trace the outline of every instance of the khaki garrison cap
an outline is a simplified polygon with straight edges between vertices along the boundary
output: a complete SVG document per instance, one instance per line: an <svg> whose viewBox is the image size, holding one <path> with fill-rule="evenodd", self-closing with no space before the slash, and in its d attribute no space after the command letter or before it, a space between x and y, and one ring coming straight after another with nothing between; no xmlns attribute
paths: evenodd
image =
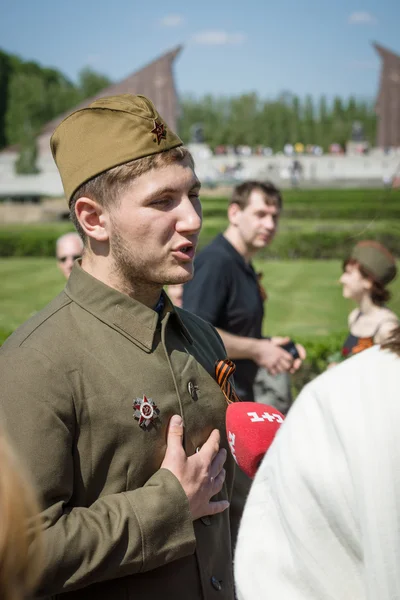
<svg viewBox="0 0 400 600"><path fill-rule="evenodd" d="M362 240L354 248L351 254L351 258L355 260L369 272L377 282L385 286L393 280L397 273L396 262L394 256L381 244L373 240Z"/></svg>
<svg viewBox="0 0 400 600"><path fill-rule="evenodd" d="M53 133L50 142L51 150L61 176L68 203L76 190L84 183L99 174L121 164L168 150L182 145L182 141L166 124L156 110L152 102L144 96L124 94L116 96L101 98L93 102L87 107L73 113L63 120Z"/></svg>

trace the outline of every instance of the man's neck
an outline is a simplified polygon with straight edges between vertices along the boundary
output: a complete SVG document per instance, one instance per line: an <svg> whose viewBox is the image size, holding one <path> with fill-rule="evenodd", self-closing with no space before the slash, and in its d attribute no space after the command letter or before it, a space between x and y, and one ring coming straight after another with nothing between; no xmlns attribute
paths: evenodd
<svg viewBox="0 0 400 600"><path fill-rule="evenodd" d="M254 249L250 250L238 232L236 228L230 225L223 234L225 238L236 250L244 259L246 263L249 263L256 251Z"/></svg>
<svg viewBox="0 0 400 600"><path fill-rule="evenodd" d="M162 286L157 284L149 284L145 282L132 282L122 279L119 273L111 267L108 257L96 256L89 254L84 254L81 265L83 270L106 285L126 295L150 308L155 309L159 301L162 289Z"/></svg>

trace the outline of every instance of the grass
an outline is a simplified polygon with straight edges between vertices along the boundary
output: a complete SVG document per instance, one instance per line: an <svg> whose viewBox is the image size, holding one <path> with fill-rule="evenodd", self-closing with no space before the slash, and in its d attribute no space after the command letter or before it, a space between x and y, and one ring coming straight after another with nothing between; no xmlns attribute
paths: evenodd
<svg viewBox="0 0 400 600"><path fill-rule="evenodd" d="M11 331L44 306L64 288L65 281L53 258L6 258L0 260L0 279L2 283L0 287L0 329Z"/></svg>
<svg viewBox="0 0 400 600"><path fill-rule="evenodd" d="M353 305L342 298L338 281L341 271L341 262L336 260L324 260L266 261L258 260L255 264L256 269L263 272L262 282L269 296L266 306L265 335L291 335L294 339L311 338L322 338L331 334L346 330L347 316ZM29 317L44 306L61 291L64 285L64 280L53 259L47 258L9 258L0 260L0 329L10 332ZM400 316L400 277L391 286L393 297L389 305Z"/></svg>

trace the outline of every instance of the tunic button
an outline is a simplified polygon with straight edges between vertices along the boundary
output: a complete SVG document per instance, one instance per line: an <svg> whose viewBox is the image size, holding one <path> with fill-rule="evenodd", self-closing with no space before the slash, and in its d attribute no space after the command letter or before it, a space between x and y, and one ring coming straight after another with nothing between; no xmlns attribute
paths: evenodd
<svg viewBox="0 0 400 600"><path fill-rule="evenodd" d="M198 396L197 393L199 389L192 381L189 381L187 386L189 394L194 401L198 400Z"/></svg>
<svg viewBox="0 0 400 600"><path fill-rule="evenodd" d="M200 519L205 526L210 526L211 524L211 518L208 516L204 516Z"/></svg>
<svg viewBox="0 0 400 600"><path fill-rule="evenodd" d="M211 579L211 583L215 590L220 591L222 590L222 586L221 583L216 577L212 576Z"/></svg>

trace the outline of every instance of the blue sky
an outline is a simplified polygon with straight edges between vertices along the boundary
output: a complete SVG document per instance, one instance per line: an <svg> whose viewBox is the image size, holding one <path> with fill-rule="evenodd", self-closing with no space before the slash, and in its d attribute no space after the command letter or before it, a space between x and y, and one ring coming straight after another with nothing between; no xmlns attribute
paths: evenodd
<svg viewBox="0 0 400 600"><path fill-rule="evenodd" d="M227 1L221 0L142 2L122 0L104 1L80 0L3 0L0 23L0 48L48 66L55 67L74 80L82 67L88 65L118 81L180 43L185 48L174 64L178 92L199 95L206 93L236 95L254 90L263 98L273 97L283 91L318 96L322 94L374 98L378 87L380 61L371 45L373 40L400 54L400 0L319 0L280 0L273 2L266 0Z"/></svg>

